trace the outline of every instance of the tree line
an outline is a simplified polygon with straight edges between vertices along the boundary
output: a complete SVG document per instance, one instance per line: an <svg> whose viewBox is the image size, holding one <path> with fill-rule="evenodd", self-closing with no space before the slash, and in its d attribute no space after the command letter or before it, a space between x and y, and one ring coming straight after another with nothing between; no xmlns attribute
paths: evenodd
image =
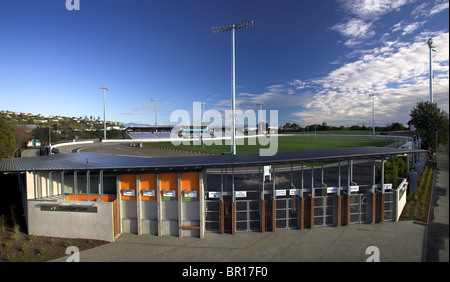
<svg viewBox="0 0 450 282"><path fill-rule="evenodd" d="M280 128L280 132L296 132L319 131L328 131L351 130L357 130L368 131L372 130L372 127L363 125L361 126L357 125L353 125L349 127L339 126L334 126L328 125L325 121L321 124L313 124L302 127L295 123L287 123ZM410 127L406 127L402 124L397 122L393 122L392 124L384 126L385 127L376 126L375 129L377 132L384 131L393 131L406 130Z"/></svg>

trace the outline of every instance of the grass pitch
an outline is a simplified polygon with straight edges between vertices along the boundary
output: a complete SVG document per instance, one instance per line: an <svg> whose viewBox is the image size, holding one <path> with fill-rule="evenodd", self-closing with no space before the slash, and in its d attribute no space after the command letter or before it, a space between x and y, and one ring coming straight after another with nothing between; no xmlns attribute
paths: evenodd
<svg viewBox="0 0 450 282"><path fill-rule="evenodd" d="M269 149L274 152L295 151L306 150L339 148L352 147L371 146L382 147L394 142L395 140L391 138L350 137L335 137L315 135L305 136L278 136L276 143L273 139L268 145L261 145L257 137L256 140L242 139L236 139L236 154L260 153L260 149ZM213 145L210 141L199 142L201 141L184 140L184 142L178 145L173 144L170 142L159 142L145 143L144 146L170 150L174 150L200 154L212 154L216 155L231 151L231 140L215 140ZM262 140L261 143L265 144Z"/></svg>

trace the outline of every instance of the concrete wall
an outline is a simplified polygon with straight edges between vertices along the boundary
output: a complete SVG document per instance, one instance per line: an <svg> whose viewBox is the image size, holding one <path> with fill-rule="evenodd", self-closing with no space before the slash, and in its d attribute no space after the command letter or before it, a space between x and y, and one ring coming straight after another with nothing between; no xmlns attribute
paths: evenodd
<svg viewBox="0 0 450 282"><path fill-rule="evenodd" d="M97 213L70 212L58 211L41 211L41 205L50 203L55 204L58 202L54 202L34 200L28 200L27 204L28 210L28 232L30 235L68 238L83 238L103 240L112 242L114 240L113 229L113 202L90 202L97 207ZM82 203L69 201L60 202L61 205L81 205ZM88 204L84 202L83 205Z"/></svg>
<svg viewBox="0 0 450 282"><path fill-rule="evenodd" d="M406 204L407 200L407 193L408 183L406 179L403 179L403 180L399 185L396 190L396 216L395 221L398 221Z"/></svg>

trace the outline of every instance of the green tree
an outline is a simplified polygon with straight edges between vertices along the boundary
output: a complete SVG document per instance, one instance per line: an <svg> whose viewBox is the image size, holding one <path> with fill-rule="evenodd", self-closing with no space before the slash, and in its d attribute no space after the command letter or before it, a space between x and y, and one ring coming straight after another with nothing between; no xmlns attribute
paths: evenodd
<svg viewBox="0 0 450 282"><path fill-rule="evenodd" d="M13 157L16 149L16 146L14 130L10 127L8 125L2 118L0 121L0 158Z"/></svg>
<svg viewBox="0 0 450 282"><path fill-rule="evenodd" d="M399 183L398 179L401 178L406 178L407 176L407 170L406 157L394 157L396 158L391 158L387 161L385 162L384 169L384 183L392 183L393 187L397 187ZM376 179L377 183L381 183L381 166L377 166L377 174Z"/></svg>
<svg viewBox="0 0 450 282"><path fill-rule="evenodd" d="M34 129L33 129L31 133L32 137L40 141L42 147L45 147L49 145L49 131L48 127L38 127ZM51 139L52 144L54 144L59 141L59 136L56 134L52 132Z"/></svg>
<svg viewBox="0 0 450 282"><path fill-rule="evenodd" d="M438 107L436 103L431 103L428 101L422 101L417 103L417 106L411 110L410 115L411 119L409 123L415 126L416 130L422 138L425 137L424 145L424 149L436 150L435 146L436 144L436 132L439 132L438 135L439 144L448 141L449 122L449 118L448 113L442 110Z"/></svg>

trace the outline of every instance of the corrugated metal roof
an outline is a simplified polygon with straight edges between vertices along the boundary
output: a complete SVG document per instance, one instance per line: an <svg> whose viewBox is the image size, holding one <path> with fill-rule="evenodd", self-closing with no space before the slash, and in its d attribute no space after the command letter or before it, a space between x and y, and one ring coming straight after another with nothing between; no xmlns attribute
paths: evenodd
<svg viewBox="0 0 450 282"><path fill-rule="evenodd" d="M415 153L426 152L421 150L410 150L382 147L355 147L349 148L284 152L279 152L273 156L261 156L257 154L228 155L216 156L202 156L157 158L134 156L126 156L105 154L91 153L58 154L47 156L2 159L0 162L0 172L47 171L86 170L131 169L165 169L188 168L237 166L261 165L268 164L302 162L348 159L374 158L409 153Z"/></svg>

